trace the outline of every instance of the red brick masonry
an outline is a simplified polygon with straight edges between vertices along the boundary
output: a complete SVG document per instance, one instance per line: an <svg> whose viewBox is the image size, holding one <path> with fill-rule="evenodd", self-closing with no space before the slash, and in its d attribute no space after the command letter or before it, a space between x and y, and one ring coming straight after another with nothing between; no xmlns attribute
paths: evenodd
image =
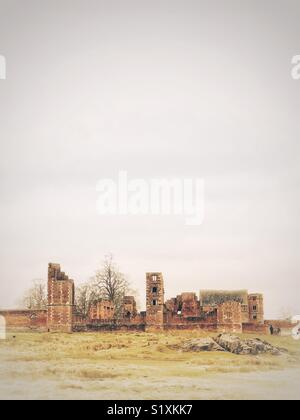
<svg viewBox="0 0 300 420"><path fill-rule="evenodd" d="M142 331L179 329L189 329L238 333L243 332L264 333L269 332L269 324L264 322L264 300L262 294L248 294L247 290L237 291L201 291L199 300L194 292L183 293L165 303L165 294L163 273L157 272L146 273L146 312L138 313L135 299L132 295L124 297L121 318L116 319L115 310L113 303L105 300L96 301L92 306L89 317L84 319L77 315L75 304L75 283L61 269L60 265L50 263L48 267L48 310L35 311L27 310L1 311L0 315L5 317L8 330L46 331L53 332L95 331L136 330Z"/></svg>

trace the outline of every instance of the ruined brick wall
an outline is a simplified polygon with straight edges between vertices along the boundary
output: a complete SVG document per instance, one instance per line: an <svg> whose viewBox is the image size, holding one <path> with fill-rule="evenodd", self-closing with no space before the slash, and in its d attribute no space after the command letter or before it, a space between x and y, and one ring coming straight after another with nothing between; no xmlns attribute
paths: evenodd
<svg viewBox="0 0 300 420"><path fill-rule="evenodd" d="M243 302L242 306L241 311L242 309L242 322L245 323L249 323L250 320L249 315L249 308L248 304L244 304Z"/></svg>
<svg viewBox="0 0 300 420"><path fill-rule="evenodd" d="M74 327L77 326L79 327L80 326L84 328L87 324L88 320L88 318L84 317L80 314L75 311L74 310L73 317L73 329L74 331Z"/></svg>
<svg viewBox="0 0 300 420"><path fill-rule="evenodd" d="M294 323L288 320L267 320L263 323L269 327L272 325L273 327L278 328L292 329L300 322L294 322Z"/></svg>
<svg viewBox="0 0 300 420"><path fill-rule="evenodd" d="M146 323L146 312L142 312L134 317L129 319L122 319L110 321L108 320L89 320L84 322L86 323L80 322L75 322L73 328L74 331L104 331L102 332L109 331L145 331Z"/></svg>
<svg viewBox="0 0 300 420"><path fill-rule="evenodd" d="M270 331L268 326L264 324L252 323L243 323L242 325L242 329L243 333L252 334L263 334L267 335L270 334Z"/></svg>
<svg viewBox="0 0 300 420"><path fill-rule="evenodd" d="M194 323L188 322L190 323L181 323L165 324L164 329L164 330L169 331L175 330L180 331L199 331L214 332L218 332L218 325L216 322L215 324L209 323L205 323L197 322L199 323Z"/></svg>
<svg viewBox="0 0 300 420"><path fill-rule="evenodd" d="M75 302L75 290L74 283L61 269L60 265L50 263L48 269L48 311L2 311L0 315L5 317L8 329L19 330L48 330L52 332L93 331L137 330L186 329L201 329L209 331L234 332L245 332L268 333L270 323L264 322L264 306L263 295L259 294L248 295L246 291L201 291L200 302L195 293L184 293L164 303L164 282L162 273L146 273L146 303L147 311L138 314L136 302L134 296L126 296L123 301L122 319L115 319L115 309L113 303L102 299L97 302L91 308L89 319L85 319L76 313ZM285 326L281 327L289 332L289 326ZM276 328L276 320L272 323Z"/></svg>
<svg viewBox="0 0 300 420"><path fill-rule="evenodd" d="M205 317L201 316L193 317L185 317L182 315L174 314L168 311L164 316L164 329L170 330L174 329L175 330L198 330L217 331L217 313L216 311L209 316Z"/></svg>
<svg viewBox="0 0 300 420"><path fill-rule="evenodd" d="M162 273L146 273L146 308L147 316L146 321L147 325L147 329L163 329L164 325L164 284L163 277Z"/></svg>
<svg viewBox="0 0 300 420"><path fill-rule="evenodd" d="M242 332L242 312L241 303L233 301L229 301L219 305L218 304L217 313L218 330L222 332Z"/></svg>
<svg viewBox="0 0 300 420"><path fill-rule="evenodd" d="M262 294L251 294L248 296L249 314L249 322L252 323L260 324L264 324L264 299Z"/></svg>
<svg viewBox="0 0 300 420"><path fill-rule="evenodd" d="M200 316L200 303L197 298L196 294L192 293L183 293L181 296L182 307L181 308L181 312L184 317L196 317Z"/></svg>
<svg viewBox="0 0 300 420"><path fill-rule="evenodd" d="M210 316L206 317L201 316L195 317L185 317L182 315L174 314L170 312L167 312L164 317L164 330L203 330L207 331L216 332L217 330L217 315L216 311L210 314Z"/></svg>
<svg viewBox="0 0 300 420"><path fill-rule="evenodd" d="M0 315L4 317L6 322L6 327L8 331L47 331L47 310L10 310L8 311L1 311Z"/></svg>
<svg viewBox="0 0 300 420"><path fill-rule="evenodd" d="M73 326L73 318L75 311L74 300L75 302L75 294L74 281L69 279L61 270L60 265L50 263L48 269L48 323L48 330L51 332L72 332Z"/></svg>
<svg viewBox="0 0 300 420"><path fill-rule="evenodd" d="M135 298L132 296L125 296L123 300L123 304L122 313L124 319L131 319L136 317L137 315L137 306Z"/></svg>
<svg viewBox="0 0 300 420"><path fill-rule="evenodd" d="M204 313L207 313L215 309L219 305L228 301L232 301L239 302L242 306L242 322L247 323L249 322L249 316L248 295L248 291L246 290L229 291L223 290L201 290L200 293L200 302L201 308Z"/></svg>
<svg viewBox="0 0 300 420"><path fill-rule="evenodd" d="M264 326L266 329L267 333L271 333L270 327L272 326L275 335L284 336L291 336L292 334L293 329L300 323L298 322L293 322L286 320L267 320L264 322Z"/></svg>
<svg viewBox="0 0 300 420"><path fill-rule="evenodd" d="M178 313L178 305L176 297L171 299L167 300L165 304L166 311L171 313L176 314Z"/></svg>
<svg viewBox="0 0 300 420"><path fill-rule="evenodd" d="M184 317L200 317L200 303L195 293L183 293L175 298L168 300L165 305L167 311L174 315L181 315Z"/></svg>
<svg viewBox="0 0 300 420"><path fill-rule="evenodd" d="M244 325L244 329L248 331L264 332L266 328L259 328L263 323L263 296L259 294L248 295L247 290L229 291L208 290L200 292L200 302L194 293L184 293L167 301L165 305L165 311L159 311L159 323L161 324L161 315L164 314L164 319L163 324L165 329L193 329L197 328L202 329L212 330L216 329L222 332L237 332L241 333ZM147 322L154 324L153 318L157 320L158 312L154 310L151 306L151 301L157 304L153 291L158 291L158 288L153 285L152 276L157 277L154 272L147 275Z"/></svg>
<svg viewBox="0 0 300 420"><path fill-rule="evenodd" d="M114 319L115 317L115 307L113 303L113 302L106 300L101 299L93 304L91 307L90 312L90 320L105 320L110 321Z"/></svg>
<svg viewBox="0 0 300 420"><path fill-rule="evenodd" d="M181 315L175 315L169 311L165 315L165 323L164 328L167 330L203 330L212 332L233 333L243 333L268 334L269 327L265 323L264 325L255 323L242 323L243 318L240 304L236 302L227 302L224 304L219 306L216 310L206 313L202 313L200 317L188 317L186 318Z"/></svg>
<svg viewBox="0 0 300 420"><path fill-rule="evenodd" d="M129 322L127 321L129 320L125 319L124 320L120 322L124 324L137 325L146 325L146 313L144 312L142 312L136 315L136 316L131 318Z"/></svg>
<svg viewBox="0 0 300 420"><path fill-rule="evenodd" d="M94 323L90 324L86 324L84 325L76 324L74 325L73 330L75 332L118 332L122 331L129 332L145 332L145 324L141 324L129 323L125 324L105 323Z"/></svg>
<svg viewBox="0 0 300 420"><path fill-rule="evenodd" d="M248 305L248 290L200 290L200 303L202 307L215 307L221 304L229 301L233 301L238 302L245 305Z"/></svg>

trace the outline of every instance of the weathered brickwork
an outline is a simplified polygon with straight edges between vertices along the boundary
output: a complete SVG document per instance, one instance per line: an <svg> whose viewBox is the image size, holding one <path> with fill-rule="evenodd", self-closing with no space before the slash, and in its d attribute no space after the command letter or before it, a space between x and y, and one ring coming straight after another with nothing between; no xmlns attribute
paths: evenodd
<svg viewBox="0 0 300 420"><path fill-rule="evenodd" d="M221 332L227 332L229 331L238 333L242 331L242 312L241 303L234 301L227 301L222 304L218 305L217 312L217 316L218 330Z"/></svg>
<svg viewBox="0 0 300 420"><path fill-rule="evenodd" d="M264 303L262 294L251 294L249 295L247 290L233 291L224 291L208 290L206 291L200 291L200 299L201 311L205 313L214 309L218 307L218 305L229 301L236 302L240 303L241 307L241 312L242 324L247 324L251 323L258 324L264 324Z"/></svg>
<svg viewBox="0 0 300 420"><path fill-rule="evenodd" d="M50 263L48 269L48 332L72 332L73 328L73 318L75 310L75 294L74 281L69 279L61 270L60 265Z"/></svg>
<svg viewBox="0 0 300 420"><path fill-rule="evenodd" d="M251 294L248 296L249 314L249 321L256 324L264 324L264 299L262 294Z"/></svg>
<svg viewBox="0 0 300 420"><path fill-rule="evenodd" d="M132 296L125 296L123 300L123 312L122 310L123 318L126 319L131 320L136 318L137 314L137 306L135 298Z"/></svg>
<svg viewBox="0 0 300 420"><path fill-rule="evenodd" d="M259 324L251 324L261 328L264 327L268 333L271 333L271 327L274 335L285 336L291 336L294 329L299 323L300 322L296 321L292 322L292 320L266 320L263 325Z"/></svg>
<svg viewBox="0 0 300 420"><path fill-rule="evenodd" d="M270 334L270 330L266 324L262 324L254 323L248 322L250 323L243 323L242 325L243 333L245 333L252 334L250 333L257 334Z"/></svg>
<svg viewBox="0 0 300 420"><path fill-rule="evenodd" d="M6 327L8 331L37 331L42 332L47 330L47 310L12 310L10 311L0 311L0 315L4 317L6 322Z"/></svg>
<svg viewBox="0 0 300 420"><path fill-rule="evenodd" d="M181 304L181 312L183 316L188 317L196 317L200 316L200 303L197 298L196 294L192 293L183 293L180 300Z"/></svg>
<svg viewBox="0 0 300 420"><path fill-rule="evenodd" d="M184 317L200 317L200 303L195 293L184 293L174 298L171 299L166 302L166 307L167 311L177 315L181 315Z"/></svg>
<svg viewBox="0 0 300 420"><path fill-rule="evenodd" d="M164 282L162 273L146 273L146 312L147 314L146 319L147 329L163 329L164 325L164 315L165 311L164 298Z"/></svg>
<svg viewBox="0 0 300 420"><path fill-rule="evenodd" d="M102 320L108 321L112 321L115 317L115 307L113 303L113 302L106 300L100 299L100 300L96 302L91 306L90 313L90 320L95 321L95 320L104 321Z"/></svg>
<svg viewBox="0 0 300 420"><path fill-rule="evenodd" d="M47 330L51 332L94 331L111 331L122 330L127 331L176 330L199 330L227 332L245 332L268 333L271 325L264 321L264 299L262 294L248 294L247 290L235 291L221 291L207 290L201 291L199 299L195 293L185 292L165 302L164 278L162 273L158 272L146 273L146 312L138 312L135 298L131 296L124 297L120 314L116 315L116 311L113 303L104 299L97 300L91 307L88 319L81 317L76 311L74 282L62 271L59 264L49 264L48 269L48 311L8 311L0 312L0 315L4 316L9 329L19 330Z"/></svg>

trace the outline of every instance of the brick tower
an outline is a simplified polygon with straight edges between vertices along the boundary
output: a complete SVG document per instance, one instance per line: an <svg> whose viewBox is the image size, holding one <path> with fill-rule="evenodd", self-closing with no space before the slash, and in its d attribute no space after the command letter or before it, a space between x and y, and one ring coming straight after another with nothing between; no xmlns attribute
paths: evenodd
<svg viewBox="0 0 300 420"><path fill-rule="evenodd" d="M163 329L164 325L164 284L163 277L162 273L146 273L146 309L147 313L146 320L146 324L147 330L155 329L156 330Z"/></svg>
<svg viewBox="0 0 300 420"><path fill-rule="evenodd" d="M263 324L264 322L264 298L262 294L251 294L248 296L249 312L249 319L250 323L256 323Z"/></svg>
<svg viewBox="0 0 300 420"><path fill-rule="evenodd" d="M60 264L49 264L48 271L48 310L47 323L49 332L65 332L70 333L73 329L73 319L75 294L74 291L74 282L67 277L61 270Z"/></svg>

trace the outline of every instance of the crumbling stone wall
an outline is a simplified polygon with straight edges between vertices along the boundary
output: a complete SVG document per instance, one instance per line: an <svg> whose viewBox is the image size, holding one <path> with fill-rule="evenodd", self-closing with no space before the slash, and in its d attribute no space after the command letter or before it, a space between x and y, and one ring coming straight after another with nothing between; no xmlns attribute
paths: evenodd
<svg viewBox="0 0 300 420"><path fill-rule="evenodd" d="M50 263L48 269L48 319L47 323L49 332L72 332L73 328L73 318L75 311L75 294L74 281L69 279L65 273L61 271L61 268L59 264L54 264Z"/></svg>

